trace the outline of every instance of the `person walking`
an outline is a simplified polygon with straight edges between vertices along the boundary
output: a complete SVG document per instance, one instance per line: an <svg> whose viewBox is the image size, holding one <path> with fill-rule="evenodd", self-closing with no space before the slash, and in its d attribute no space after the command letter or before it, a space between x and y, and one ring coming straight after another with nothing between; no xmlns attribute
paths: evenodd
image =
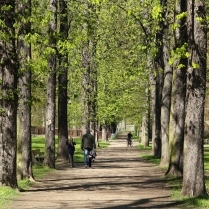
<svg viewBox="0 0 209 209"><path fill-rule="evenodd" d="M69 162L72 168L73 166L74 168L74 155L75 147L76 143L74 142L72 136L69 140L69 142L67 139L66 144L67 146L68 144L68 152L69 158Z"/></svg>
<svg viewBox="0 0 209 209"><path fill-rule="evenodd" d="M91 169L92 159L89 155L93 148L96 148L95 142L95 138L94 135L91 134L89 129L87 129L86 132L87 133L82 136L81 147L81 148L84 152L84 160L85 168L90 167Z"/></svg>

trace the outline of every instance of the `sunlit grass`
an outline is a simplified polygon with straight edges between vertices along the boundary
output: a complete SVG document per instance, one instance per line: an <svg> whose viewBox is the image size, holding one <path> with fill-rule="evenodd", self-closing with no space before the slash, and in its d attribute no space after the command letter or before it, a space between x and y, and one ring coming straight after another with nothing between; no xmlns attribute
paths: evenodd
<svg viewBox="0 0 209 209"><path fill-rule="evenodd" d="M40 151L44 153L45 151L45 136L34 136L32 139L32 149L40 149ZM81 138L74 138L74 142L76 143L75 148L74 157L74 161L77 162L83 162L83 151L81 149ZM100 139L99 141L99 147L97 147L97 151L98 150L102 148L105 148L109 146L109 143L107 142L102 142ZM56 148L55 152L57 152L58 144L58 137L56 137L55 140L55 148Z"/></svg>
<svg viewBox="0 0 209 209"><path fill-rule="evenodd" d="M111 144L107 142L105 142L99 141L99 147L96 149L106 148Z"/></svg>
<svg viewBox="0 0 209 209"><path fill-rule="evenodd" d="M14 198L18 195L18 191L6 186L1 186L0 189L0 208L6 208L6 204L7 206L9 202L10 203L12 198Z"/></svg>
<svg viewBox="0 0 209 209"><path fill-rule="evenodd" d="M30 187L32 184L29 180L30 179L24 179L22 180L18 180L18 187L20 191L24 190Z"/></svg>
<svg viewBox="0 0 209 209"><path fill-rule="evenodd" d="M186 208L191 209L189 208L195 209L199 208L204 209L208 209L209 207L209 196L207 195L206 195L199 197L192 198L186 197L181 195L182 183L182 177L168 176L164 176L162 177L166 179L165 180L169 185L171 189L172 193L172 198L182 203L182 208ZM205 178L206 189L209 194L209 147L205 147L207 148L204 148L204 158ZM160 165L160 158L152 156L149 152L149 154L143 154L141 157L151 163L155 164ZM149 145L149 147L144 147L144 146L140 144L137 146L139 150L146 151L146 150L149 151L152 149ZM165 171L166 171L167 168L164 167Z"/></svg>
<svg viewBox="0 0 209 209"><path fill-rule="evenodd" d="M139 150L152 150L152 147L150 146L145 146L141 144L138 144L137 147Z"/></svg>
<svg viewBox="0 0 209 209"><path fill-rule="evenodd" d="M53 171L55 169L52 169L46 166L40 165L42 164L36 164L38 165L34 165L33 168L33 173L36 179L37 179L43 176L49 172Z"/></svg>
<svg viewBox="0 0 209 209"><path fill-rule="evenodd" d="M32 137L32 150L40 149L40 152L45 152L45 136L43 135L39 135ZM55 148L57 151L58 145L58 138L56 135L55 140Z"/></svg>
<svg viewBox="0 0 209 209"><path fill-rule="evenodd" d="M209 196L205 195L204 196L191 198L187 197L181 195L182 183L182 177L166 177L168 183L171 188L172 194L172 198L178 201L181 201L184 206L184 208L194 208L192 209L201 208L209 208Z"/></svg>
<svg viewBox="0 0 209 209"><path fill-rule="evenodd" d="M208 172L209 172L209 147L205 147L204 150L204 163L205 171Z"/></svg>
<svg viewBox="0 0 209 209"><path fill-rule="evenodd" d="M157 157L149 155L145 155L141 156L143 159L147 160L152 163L154 164L158 164L159 166L160 161L161 160Z"/></svg>
<svg viewBox="0 0 209 209"><path fill-rule="evenodd" d="M8 187L1 186L0 189L0 208L2 208L5 206L9 205L11 200L20 194L18 191ZM42 164L36 164L32 166L33 172L33 173L35 180L39 179L45 175L47 175L54 170ZM45 149L45 136L36 136L32 137L32 149L40 149L40 151L44 153ZM83 152L81 149L81 139L79 138L75 138L74 140L76 143L74 157L75 162L83 162ZM23 179L25 180L18 180L18 187L20 191L23 191L31 186L33 184L27 179ZM97 150L108 147L110 143L99 141L99 146ZM58 143L58 139L56 136L55 140L55 144L56 150L54 151L57 151Z"/></svg>

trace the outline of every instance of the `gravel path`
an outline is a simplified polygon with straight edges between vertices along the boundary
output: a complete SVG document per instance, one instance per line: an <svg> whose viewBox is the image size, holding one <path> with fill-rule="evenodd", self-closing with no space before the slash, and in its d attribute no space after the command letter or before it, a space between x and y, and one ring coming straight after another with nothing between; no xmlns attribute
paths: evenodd
<svg viewBox="0 0 209 209"><path fill-rule="evenodd" d="M12 203L7 209L61 209L65 208L70 209L117 209L140 208L146 209L151 208L170 208L174 209L181 208L180 203L176 202L170 198L170 191L162 179L163 172L159 167L148 163L140 158L140 151L135 148L138 142L134 142L133 147L127 148L125 140L116 140L109 143L111 143L110 147L98 151L96 160L93 164L92 169L85 169L83 163L75 163L75 168L70 168L68 163L58 167L55 171L49 175L41 179L26 191L21 193Z"/></svg>

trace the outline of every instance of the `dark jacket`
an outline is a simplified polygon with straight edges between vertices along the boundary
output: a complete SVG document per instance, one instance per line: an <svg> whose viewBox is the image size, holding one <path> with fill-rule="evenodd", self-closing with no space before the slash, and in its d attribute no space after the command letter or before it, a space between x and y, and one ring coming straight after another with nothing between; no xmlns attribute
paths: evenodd
<svg viewBox="0 0 209 209"><path fill-rule="evenodd" d="M132 134L129 132L127 135L127 139L131 139L132 138Z"/></svg>
<svg viewBox="0 0 209 209"><path fill-rule="evenodd" d="M91 149L95 148L95 138L91 133L87 131L87 133L83 135L81 143L81 147L82 151L84 149Z"/></svg>
<svg viewBox="0 0 209 209"><path fill-rule="evenodd" d="M68 152L69 154L73 154L75 150L75 147L76 143L74 142L70 143L69 141L66 141L66 145L68 145Z"/></svg>

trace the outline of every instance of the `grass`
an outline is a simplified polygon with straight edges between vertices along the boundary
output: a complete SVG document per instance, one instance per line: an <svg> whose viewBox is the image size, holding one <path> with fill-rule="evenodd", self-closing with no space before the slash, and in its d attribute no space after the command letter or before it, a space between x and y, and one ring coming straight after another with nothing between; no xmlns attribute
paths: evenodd
<svg viewBox="0 0 209 209"><path fill-rule="evenodd" d="M11 200L11 198L13 198L17 196L18 194L19 193L15 190L9 187L5 186L1 186L0 189L0 208L6 207Z"/></svg>
<svg viewBox="0 0 209 209"><path fill-rule="evenodd" d="M165 175L164 179L165 178L172 190L172 198L183 203L184 208L209 208L209 196L207 196L192 198L182 197L180 194L182 186L182 178L178 177L166 177ZM18 195L17 191L10 188L11 187L6 187L2 186L4 187L0 187L0 208L8 203L11 199ZM35 179L39 178L54 170L42 165L33 165L33 172ZM32 149L40 149L41 152L44 152L45 140L45 136L37 136L32 138ZM76 145L74 157L76 162L83 162L83 152L80 148L80 144L81 142L80 138L75 138ZM209 176L209 146L204 149L205 168L206 176ZM149 154L143 154L142 158L152 163L159 165L160 163L160 159ZM31 182L28 180L22 180L18 182L18 186L21 191L31 186ZM150 154L152 147L145 147L139 144L138 149L146 152L147 150ZM108 147L109 143L106 143L99 141L99 145L98 149L100 149ZM206 184L206 188L209 188L209 177L206 177L205 180ZM57 151L58 139L56 138L55 146Z"/></svg>
<svg viewBox="0 0 209 209"><path fill-rule="evenodd" d="M45 136L36 136L32 138L32 149L40 149L40 152L45 152ZM74 157L74 161L77 162L83 162L83 152L80 147L81 147L81 139L79 138L74 138L74 142L76 143L75 148ZM104 142L100 141L99 140L99 145L98 149L104 148L108 147L109 143ZM55 147L57 151L58 145L58 137L56 137L55 140Z"/></svg>
<svg viewBox="0 0 209 209"><path fill-rule="evenodd" d="M41 152L45 152L45 136L43 135L39 135L41 136L36 136L32 137L32 150L39 149L40 149ZM56 135L55 140L55 147L57 151L58 143L58 138Z"/></svg>
<svg viewBox="0 0 209 209"><path fill-rule="evenodd" d="M0 208L2 208L9 204L9 203L13 197L14 199L19 193L18 191L6 186L1 186L0 189ZM33 174L35 179L42 177L50 172L54 170L40 164L36 164L38 165L33 165ZM32 148L33 150L38 149L40 149L40 152L45 152L45 136L34 136L36 137L32 137ZM83 162L83 152L80 147L81 145L81 139L79 138L75 138L74 140L76 143L74 157L75 162ZM31 186L33 184L27 179L23 179L25 180L18 180L18 187L20 191L23 191ZM99 145L98 149L100 149L108 147L109 143L99 141ZM58 143L58 137L56 137L55 140L55 147L57 151Z"/></svg>
<svg viewBox="0 0 209 209"><path fill-rule="evenodd" d="M6 207L10 203L12 199L18 196L19 194L18 190L15 190L9 187L5 186L1 186L0 189L0 208ZM54 170L40 164L38 165L34 165L32 169L33 169L33 173L36 180L37 179L49 173L50 172ZM23 179L25 180L18 180L18 187L20 191L23 191L31 186L33 184L27 179Z"/></svg>
<svg viewBox="0 0 209 209"><path fill-rule="evenodd" d="M172 198L178 201L182 202L184 208L190 209L191 208L195 209L199 208L204 209L209 208L209 196L207 195L199 197L192 198L181 196L182 182L182 177L176 177L164 176L165 179L169 185L172 191ZM205 180L206 187L208 194L209 192L209 147L205 147L204 150L204 161L205 175L206 173ZM160 159L149 154L144 154L143 156L139 156L151 163L158 165L160 164ZM137 148L143 151L149 151L153 148L151 146L147 147L142 146L144 145L139 144ZM164 167L161 168L166 170L166 168Z"/></svg>

